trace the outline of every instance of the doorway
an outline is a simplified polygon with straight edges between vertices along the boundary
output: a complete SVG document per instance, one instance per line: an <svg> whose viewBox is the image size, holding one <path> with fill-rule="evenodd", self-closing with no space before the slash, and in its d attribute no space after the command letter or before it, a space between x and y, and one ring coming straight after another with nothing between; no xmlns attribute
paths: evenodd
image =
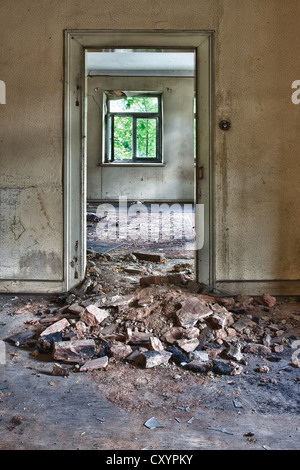
<svg viewBox="0 0 300 470"><path fill-rule="evenodd" d="M67 289L76 285L84 278L86 262L86 243L88 239L86 216L90 207L86 203L94 204L88 181L89 162L88 157L88 115L89 111L88 100L90 89L89 80L93 80L93 91L99 93L100 87L95 82L95 77L100 77L102 83L108 72L102 63L101 72L89 73L89 67L98 54L101 58L110 53L108 64L115 70L109 70L109 84L101 87L98 111L102 118L101 131L106 136L101 143L101 155L97 168L102 171L102 180L112 189L108 176L110 171L131 172L135 175L142 170L141 182L146 181L150 172L161 170L166 171L165 151L148 153L142 147L138 142L140 129L150 124L155 128L155 148L165 144L166 133L158 133L159 112L156 108L145 115L146 111L136 117L130 108L135 100L161 95L171 91L173 87L165 85L164 93L155 85L142 86L141 78L152 73L152 80L157 79L162 73L159 69L158 53L163 58L162 63L169 80L175 80L170 71L176 68L168 63L167 58L171 61L181 53L181 66L185 53L193 55L193 89L196 106L190 110L195 123L195 152L192 156L193 171L195 175L193 190L193 200L177 197L172 198L168 189L168 200L163 197L161 191L164 185L159 183L155 185L160 197L153 198L146 192L139 197L131 197L131 193L124 193L124 186L133 188L132 184L123 184L123 190L118 190L113 194L108 193L96 200L95 214L101 204L109 204L116 209L115 203L121 204L126 198L127 222L130 209L135 219L151 207L165 204L159 211L160 217L166 214L167 204L175 206L182 212L183 204L191 203L195 234L192 259L195 259L195 277L202 282L213 283L213 264L212 259L213 249L211 148L212 138L212 115L211 110L212 88L212 44L213 34L209 32L180 32L172 31L158 32L136 31L66 31L65 134L65 247L65 276ZM124 93L128 112L126 118L132 118L135 124L129 126L132 130L131 138L136 140L134 152L109 154L109 145L113 135L108 123L113 115L114 130L123 127L125 122L121 108L114 104L122 105L120 97L112 101L111 96L115 97L120 92ZM112 60L112 51L123 58L130 55L139 65L140 85L134 80L129 64L122 72L130 82L117 85L118 76ZM156 54L156 70L153 65L150 72L144 68L151 63L149 54ZM106 117L103 99L108 103L109 113ZM170 240L170 247L174 250L174 240ZM184 71L177 69L176 78ZM120 201L114 200L117 193ZM170 210L174 220L175 212ZM182 188L182 184L175 185Z"/></svg>

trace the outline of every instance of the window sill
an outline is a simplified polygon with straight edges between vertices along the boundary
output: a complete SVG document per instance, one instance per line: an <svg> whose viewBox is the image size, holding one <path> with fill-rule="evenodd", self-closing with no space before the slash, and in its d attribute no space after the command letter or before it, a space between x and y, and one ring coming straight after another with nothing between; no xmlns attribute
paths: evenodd
<svg viewBox="0 0 300 470"><path fill-rule="evenodd" d="M117 163L113 162L111 163L101 163L96 166L101 167L166 167L166 164L164 163L157 163L159 162L152 163L148 162L142 163L144 162L128 163Z"/></svg>

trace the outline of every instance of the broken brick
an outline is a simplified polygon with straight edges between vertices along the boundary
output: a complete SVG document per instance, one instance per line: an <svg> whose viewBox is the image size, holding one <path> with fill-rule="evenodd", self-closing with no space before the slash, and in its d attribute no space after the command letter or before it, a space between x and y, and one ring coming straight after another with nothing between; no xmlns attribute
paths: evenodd
<svg viewBox="0 0 300 470"><path fill-rule="evenodd" d="M80 372L87 371L102 369L106 368L108 364L108 357L106 356L102 356L102 357L94 359L89 360L83 364L80 368Z"/></svg>
<svg viewBox="0 0 300 470"><path fill-rule="evenodd" d="M67 319L64 318L56 322L44 330L40 335L40 337L43 336L47 336L55 333L60 332L70 325Z"/></svg>
<svg viewBox="0 0 300 470"><path fill-rule="evenodd" d="M53 350L53 359L61 361L78 363L84 359L92 357L95 353L95 344L94 340L90 339L83 340L65 341L59 342L55 342Z"/></svg>
<svg viewBox="0 0 300 470"><path fill-rule="evenodd" d="M270 308L274 306L275 305L277 301L276 298L267 293L264 293L261 298L262 302Z"/></svg>
<svg viewBox="0 0 300 470"><path fill-rule="evenodd" d="M196 323L213 314L213 311L207 306L205 302L201 300L196 297L191 297L184 301L180 309L176 313L176 317L178 321L180 326L187 328L195 326Z"/></svg>
<svg viewBox="0 0 300 470"><path fill-rule="evenodd" d="M137 357L135 361L135 363L139 366L143 368L151 368L164 364L168 363L168 362L172 355L172 353L165 351L144 351L146 352L141 352Z"/></svg>
<svg viewBox="0 0 300 470"><path fill-rule="evenodd" d="M98 308L97 306L93 305L88 305L80 315L81 320L88 326L92 327L97 326L105 320L109 315L109 314L106 310Z"/></svg>

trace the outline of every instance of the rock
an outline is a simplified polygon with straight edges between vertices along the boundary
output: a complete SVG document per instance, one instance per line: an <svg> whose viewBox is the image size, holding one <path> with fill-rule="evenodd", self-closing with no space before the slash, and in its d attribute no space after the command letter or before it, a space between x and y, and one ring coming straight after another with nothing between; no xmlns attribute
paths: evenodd
<svg viewBox="0 0 300 470"><path fill-rule="evenodd" d="M208 354L206 351L202 351L196 350L194 351L193 351L189 354L189 358L191 361L195 361L203 363L204 362L208 362L210 359Z"/></svg>
<svg viewBox="0 0 300 470"><path fill-rule="evenodd" d="M184 328L180 327L172 327L163 335L162 340L170 344L175 344L177 340L181 339L183 334Z"/></svg>
<svg viewBox="0 0 300 470"><path fill-rule="evenodd" d="M189 358L187 354L184 353L174 346L170 345L172 346L168 346L167 350L170 352L171 352L171 361L175 362L174 363L179 365L183 363L189 362Z"/></svg>
<svg viewBox="0 0 300 470"><path fill-rule="evenodd" d="M270 309L271 308L275 305L277 301L276 298L267 293L264 293L261 298L263 304L267 305Z"/></svg>
<svg viewBox="0 0 300 470"><path fill-rule="evenodd" d="M67 310L68 312L76 315L80 315L83 312L84 308L84 307L76 303L70 305Z"/></svg>
<svg viewBox="0 0 300 470"><path fill-rule="evenodd" d="M150 253L134 252L133 255L139 260L144 260L152 262L162 262L164 258L164 254L162 253Z"/></svg>
<svg viewBox="0 0 300 470"><path fill-rule="evenodd" d="M126 331L125 338L125 342L132 345L145 345L149 343L149 340L152 335L151 333L141 332L140 332L136 330L133 331L131 328L127 328Z"/></svg>
<svg viewBox="0 0 300 470"><path fill-rule="evenodd" d="M142 287L146 287L151 285L170 284L181 285L185 284L186 281L184 275L180 273L175 273L177 274L171 274L163 276L153 276L141 277L140 280L140 284Z"/></svg>
<svg viewBox="0 0 300 470"><path fill-rule="evenodd" d="M80 372L87 371L102 369L106 368L108 364L108 357L106 356L102 356L102 357L90 360L89 360L83 364L80 368Z"/></svg>
<svg viewBox="0 0 300 470"><path fill-rule="evenodd" d="M141 352L137 357L135 361L136 364L141 367L146 368L151 368L164 364L168 363L168 362L172 355L172 353L165 351L144 351L146 352Z"/></svg>
<svg viewBox="0 0 300 470"><path fill-rule="evenodd" d="M153 336L149 338L149 349L153 351L164 351L164 349L163 345L159 339L160 338L154 337Z"/></svg>
<svg viewBox="0 0 300 470"><path fill-rule="evenodd" d="M269 367L268 367L264 365L261 366L254 370L257 372L262 373L269 373Z"/></svg>
<svg viewBox="0 0 300 470"><path fill-rule="evenodd" d="M186 339L184 338L177 341L177 345L184 351L188 353L193 351L198 347L199 343L198 339L196 338L190 339Z"/></svg>
<svg viewBox="0 0 300 470"><path fill-rule="evenodd" d="M66 362L78 363L85 359L92 357L95 353L95 348L96 346L94 340L90 339L80 340L69 341L55 342L53 346L53 359Z"/></svg>
<svg viewBox="0 0 300 470"><path fill-rule="evenodd" d="M114 343L111 347L110 345L109 351L110 355L111 355L118 360L121 360L126 358L131 354L133 350L132 350L131 346L121 343Z"/></svg>
<svg viewBox="0 0 300 470"><path fill-rule="evenodd" d="M58 376L69 376L69 371L68 369L64 367L59 364L54 364L53 369L52 367L51 375Z"/></svg>
<svg viewBox="0 0 300 470"><path fill-rule="evenodd" d="M209 364L202 361L194 360L185 365L184 368L193 372L198 373L205 373L210 369L210 365Z"/></svg>
<svg viewBox="0 0 300 470"><path fill-rule="evenodd" d="M213 370L216 374L221 375L230 375L232 371L232 367L226 363L221 361L214 360L213 363Z"/></svg>
<svg viewBox="0 0 300 470"><path fill-rule="evenodd" d="M158 418L152 417L144 423L144 426L148 428L149 429L154 429L161 428L165 427L156 419Z"/></svg>
<svg viewBox="0 0 300 470"><path fill-rule="evenodd" d="M255 322L253 322L250 318L246 317L242 317L238 320L232 325L232 329L233 327L238 333L242 333L247 327L252 326L256 326Z"/></svg>
<svg viewBox="0 0 300 470"><path fill-rule="evenodd" d="M254 343L254 344L247 345L244 350L244 351L248 353L260 355L264 355L271 354L271 352L270 348L264 345Z"/></svg>
<svg viewBox="0 0 300 470"><path fill-rule="evenodd" d="M185 328L189 328L195 326L196 323L213 314L213 311L208 307L204 301L195 297L191 297L182 302L181 307L176 313L176 317L179 325Z"/></svg>
<svg viewBox="0 0 300 470"><path fill-rule="evenodd" d="M98 326L103 320L109 316L109 314L106 310L98 308L97 306L93 305L88 305L83 311L80 315L81 320L88 326L95 327L93 326Z"/></svg>
<svg viewBox="0 0 300 470"><path fill-rule="evenodd" d="M60 332L70 325L67 319L64 318L56 322L44 330L40 335L40 337L47 336L55 333Z"/></svg>
<svg viewBox="0 0 300 470"><path fill-rule="evenodd" d="M228 358L236 360L238 362L239 362L243 359L243 355L241 351L241 346L239 343L235 343L230 345L226 353L226 354Z"/></svg>
<svg viewBox="0 0 300 470"><path fill-rule="evenodd" d="M53 350L53 345L57 342L61 342L63 338L62 331L59 331L54 333L46 335L40 336L37 343L37 351L40 353L44 354L48 354L52 352Z"/></svg>

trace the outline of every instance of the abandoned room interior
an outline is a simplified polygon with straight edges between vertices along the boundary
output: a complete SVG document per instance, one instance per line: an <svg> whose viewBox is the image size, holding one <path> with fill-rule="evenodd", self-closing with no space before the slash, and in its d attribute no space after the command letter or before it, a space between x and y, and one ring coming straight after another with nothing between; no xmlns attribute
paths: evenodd
<svg viewBox="0 0 300 470"><path fill-rule="evenodd" d="M199 450L300 450L299 388L300 384L300 223L298 212L300 201L299 125L300 119L300 57L298 53L300 6L298 0L189 0L141 1L73 0L2 0L0 6L0 182L0 450L88 450L141 452L153 465L158 452L171 451L191 464L193 455Z"/></svg>

